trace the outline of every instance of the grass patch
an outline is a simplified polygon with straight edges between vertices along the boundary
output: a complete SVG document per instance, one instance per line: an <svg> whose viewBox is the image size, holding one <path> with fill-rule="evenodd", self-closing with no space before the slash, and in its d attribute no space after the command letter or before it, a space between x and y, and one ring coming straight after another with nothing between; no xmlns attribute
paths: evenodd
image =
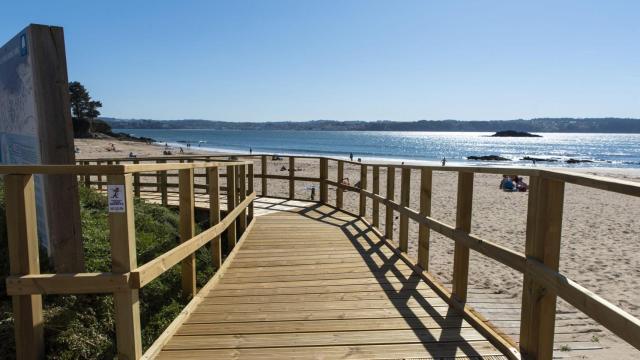
<svg viewBox="0 0 640 360"><path fill-rule="evenodd" d="M116 356L114 310L112 295L48 295L44 297L45 335L45 346L48 359L112 359ZM140 290L140 301L143 347L147 348L173 320L187 302L182 295L180 280L180 265L174 267ZM144 264L179 244L179 217L176 211L136 199L134 204L137 254L138 265ZM108 226L107 201L104 195L80 186L80 198L82 234L87 272L108 272L111 268L111 256ZM0 281L0 339L0 354L10 359L15 357L15 349L11 300L6 294L4 278L9 272L4 193L4 188L0 180ZM211 257L208 252L208 247L204 246L196 254L198 274L197 280L199 288L203 286L213 273ZM41 272L46 273L54 272L45 254L41 252Z"/></svg>

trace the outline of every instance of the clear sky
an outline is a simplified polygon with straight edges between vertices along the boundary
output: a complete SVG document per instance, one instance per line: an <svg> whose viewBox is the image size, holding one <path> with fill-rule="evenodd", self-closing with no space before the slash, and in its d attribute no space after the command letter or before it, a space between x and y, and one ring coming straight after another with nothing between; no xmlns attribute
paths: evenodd
<svg viewBox="0 0 640 360"><path fill-rule="evenodd" d="M640 117L640 0L458 1L303 1L115 1L19 0L0 4L0 42L4 43L30 22L64 26L70 79L84 83L94 98L103 101L103 115L127 118L179 119L194 118L232 121L263 121L328 119L346 120L493 119L570 116L575 117Z"/></svg>

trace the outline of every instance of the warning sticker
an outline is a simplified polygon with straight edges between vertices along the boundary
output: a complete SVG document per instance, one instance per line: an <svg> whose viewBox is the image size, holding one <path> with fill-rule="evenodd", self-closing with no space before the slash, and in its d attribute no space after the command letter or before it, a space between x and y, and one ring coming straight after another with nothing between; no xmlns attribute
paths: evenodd
<svg viewBox="0 0 640 360"><path fill-rule="evenodd" d="M108 209L110 213L116 213L125 212L125 202L124 185L107 185L108 199Z"/></svg>

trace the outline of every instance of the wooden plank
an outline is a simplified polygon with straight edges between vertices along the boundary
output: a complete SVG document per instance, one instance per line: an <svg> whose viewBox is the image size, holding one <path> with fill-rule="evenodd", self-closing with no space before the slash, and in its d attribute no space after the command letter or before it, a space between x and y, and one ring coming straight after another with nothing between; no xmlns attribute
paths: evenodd
<svg viewBox="0 0 640 360"><path fill-rule="evenodd" d="M219 169L215 167L207 170L209 174L209 223L212 228L220 222L220 198L219 175ZM211 250L213 262L213 266L216 270L220 268L222 264L221 236L219 235L214 237L211 242Z"/></svg>
<svg viewBox="0 0 640 360"><path fill-rule="evenodd" d="M482 353L485 360L500 360L504 358L488 341L475 341L471 343L457 342L445 342L432 344L427 348L422 344L368 345L328 346L305 347L301 348L295 347L265 348L231 349L172 351L164 351L159 354L158 359L266 359L307 359L311 353L317 358L342 359L353 357L364 359L402 359L415 358L426 359L455 358L463 360L467 352L471 351L475 354ZM488 356L499 356L492 359Z"/></svg>
<svg viewBox="0 0 640 360"><path fill-rule="evenodd" d="M328 159L322 156L319 161L320 161L320 203L326 203L328 198L328 185L326 181L328 177Z"/></svg>
<svg viewBox="0 0 640 360"><path fill-rule="evenodd" d="M401 173L401 199L400 206L404 208L409 208L410 201L411 187L410 183L411 181L411 169L407 168L402 168ZM408 252L408 221L409 219L407 215L403 213L400 214L399 235L399 247L400 251L404 252Z"/></svg>
<svg viewBox="0 0 640 360"><path fill-rule="evenodd" d="M420 199L420 215L428 218L431 214L432 184L432 171L428 169L422 169L421 172ZM428 226L424 224L419 224L418 245L418 251L417 264L424 270L428 270L429 258L429 249L430 231Z"/></svg>
<svg viewBox="0 0 640 360"><path fill-rule="evenodd" d="M70 294L93 293L110 293L129 289L129 274L97 273L72 273L66 274L62 274L34 274L18 276L10 276L6 278L6 283L7 295L51 294Z"/></svg>
<svg viewBox="0 0 640 360"><path fill-rule="evenodd" d="M343 195L344 191L341 187L337 186L336 189L336 207L340 210L343 206ZM340 160L338 160L337 177L337 184L341 184L344 178L344 161Z"/></svg>
<svg viewBox="0 0 640 360"><path fill-rule="evenodd" d="M33 175L6 175L4 179L6 208L12 210L6 212L7 232L10 266L11 275L18 276L34 274L40 274L39 261L34 179ZM42 299L41 295L20 295L12 297L16 351L17 359L31 359L44 358L44 349Z"/></svg>
<svg viewBox="0 0 640 360"><path fill-rule="evenodd" d="M268 173L267 156L262 154L261 159L261 196L266 197L268 196L268 185L267 181L268 177Z"/></svg>
<svg viewBox="0 0 640 360"><path fill-rule="evenodd" d="M367 189L367 175L368 173L367 169L367 165L363 164L360 164L360 184L359 209L358 213L360 217L366 217L366 197L362 191Z"/></svg>
<svg viewBox="0 0 640 360"><path fill-rule="evenodd" d="M134 180L134 196L139 197L140 197L141 188L140 187L140 175L139 173L135 173L133 174ZM139 160L134 160L133 163L135 164L139 164Z"/></svg>
<svg viewBox="0 0 640 360"><path fill-rule="evenodd" d="M73 166L75 162L75 151L72 122L69 101L69 93L64 32L62 27L31 24L26 28L28 52L31 63L33 87L32 91L37 121L37 150L42 164L55 164ZM83 272L85 268L84 257L84 250L81 233L80 211L77 180L73 174L64 174L56 175L51 174L41 176L43 203L46 213L44 220L47 225L48 240L54 266L57 272Z"/></svg>
<svg viewBox="0 0 640 360"><path fill-rule="evenodd" d="M425 347L439 343L457 341L463 343L486 340L474 329L470 328L456 329L456 332L438 329L431 329L375 330L366 331L331 331L310 333L228 335L202 335L176 336L166 344L165 350L225 349L289 347L326 346L347 345L412 344L425 344Z"/></svg>
<svg viewBox="0 0 640 360"><path fill-rule="evenodd" d="M226 178L227 186L227 211L231 211L236 208L237 202L236 203L237 195L237 188L236 184L235 167L233 166L227 166L226 168L227 180ZM234 219L229 225L227 229L227 249L231 249L235 246L237 239L236 222Z"/></svg>
<svg viewBox="0 0 640 360"><path fill-rule="evenodd" d="M457 203L456 212L456 230L469 234L471 231L473 188L474 174L469 172L459 172L458 177ZM469 248L462 243L456 242L454 249L454 259L452 289L452 293L458 300L462 302L466 301L467 296L469 257Z"/></svg>
<svg viewBox="0 0 640 360"><path fill-rule="evenodd" d="M564 194L564 182L537 177L530 177L530 183L525 252L527 258L537 260L553 271L557 271L559 267L560 244L562 227L562 218ZM556 301L556 293L548 289L529 273L525 273L523 284L522 309L520 336L520 348L524 359L551 359L553 355L553 344L555 323Z"/></svg>
<svg viewBox="0 0 640 360"><path fill-rule="evenodd" d="M124 193L119 195L124 197L124 212L109 212L109 224L111 244L112 272L117 273L127 273L137 267L134 215L132 177L129 173L125 175L108 175L107 180L109 185L124 185ZM142 350L141 331L139 301L139 293L137 289L115 292L114 296L116 331L116 340L118 357L133 359L141 358Z"/></svg>
<svg viewBox="0 0 640 360"><path fill-rule="evenodd" d="M395 168L391 166L387 166L387 181L386 200L393 202L395 197ZM386 204L385 209L386 216L385 217L385 237L390 240L394 239L393 238L393 229L394 217L393 208Z"/></svg>
<svg viewBox="0 0 640 360"><path fill-rule="evenodd" d="M289 158L289 199L294 199L295 197L295 157L291 156Z"/></svg>
<svg viewBox="0 0 640 360"><path fill-rule="evenodd" d="M340 320L284 321L262 322L224 323L211 324L207 323L186 323L178 330L177 335L219 335L275 333L303 333L326 331L367 331L372 329L383 330L429 329L468 328L469 324L458 316L450 316L438 321L432 317L412 318L364 319L352 319L348 321Z"/></svg>
<svg viewBox="0 0 640 360"><path fill-rule="evenodd" d="M372 210L372 223L374 227L379 227L379 216L380 218L379 209L379 202L377 199L373 199ZM373 175L372 184L373 187L372 192L375 194L379 194L380 190L379 189L380 185L379 184L379 172L380 166L373 166L373 170L372 177Z"/></svg>
<svg viewBox="0 0 640 360"><path fill-rule="evenodd" d="M180 242L184 243L194 237L195 233L194 189L193 186L193 169L183 169L179 171L179 205L180 219L179 224ZM196 267L195 252L184 258L181 263L181 281L183 296L187 298L194 297L197 292L196 285Z"/></svg>

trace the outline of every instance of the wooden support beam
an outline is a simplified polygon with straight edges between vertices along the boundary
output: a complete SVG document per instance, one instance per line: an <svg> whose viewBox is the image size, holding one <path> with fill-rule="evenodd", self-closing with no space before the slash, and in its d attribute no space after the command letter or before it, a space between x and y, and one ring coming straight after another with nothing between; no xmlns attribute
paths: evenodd
<svg viewBox="0 0 640 360"><path fill-rule="evenodd" d="M392 166L387 166L387 182L386 199L392 202L395 200L395 168ZM391 206L386 205L385 208L386 215L385 218L385 237L390 240L394 239L393 238L393 234L394 210Z"/></svg>
<svg viewBox="0 0 640 360"><path fill-rule="evenodd" d="M103 179L101 174L98 174L97 176L98 186L98 190L102 190L102 179ZM96 166L100 166L102 162L100 161L96 161Z"/></svg>
<svg viewBox="0 0 640 360"><path fill-rule="evenodd" d="M86 174L84 177L84 183L85 187L90 188L91 186L91 176L90 174ZM88 161L84 161L83 164L85 166L87 166L91 163Z"/></svg>
<svg viewBox="0 0 640 360"><path fill-rule="evenodd" d="M337 183L341 185L344 178L344 161L340 160L338 160L337 177ZM337 186L336 189L336 207L340 209L343 207L343 197L344 191L341 187Z"/></svg>
<svg viewBox="0 0 640 360"><path fill-rule="evenodd" d="M289 158L289 199L294 199L295 197L295 157L291 156Z"/></svg>
<svg viewBox="0 0 640 360"><path fill-rule="evenodd" d="M411 180L411 168L401 168L401 199L400 205L405 208L409 208L411 190L410 186ZM403 213L400 214L399 235L399 250L406 253L408 250L408 223L409 217Z"/></svg>
<svg viewBox="0 0 640 360"><path fill-rule="evenodd" d="M254 165L255 164L251 163L248 165L247 184L247 189L246 194L250 194L254 192ZM248 208L248 213L249 223L254 217L254 202L251 202L251 203Z"/></svg>
<svg viewBox="0 0 640 360"><path fill-rule="evenodd" d="M363 164L360 164L360 186L359 209L359 217L366 217L366 202L367 196L362 192L367 190L367 165Z"/></svg>
<svg viewBox="0 0 640 360"><path fill-rule="evenodd" d="M525 252L526 257L540 262L552 270L558 271L559 263L560 247L564 193L564 182L532 175L530 181ZM524 359L546 360L552 358L553 352L556 305L556 292L546 287L536 280L535 276L525 272L523 286L520 339L520 348Z"/></svg>
<svg viewBox="0 0 640 360"><path fill-rule="evenodd" d="M429 217L431 213L432 183L432 170L424 168L421 171L420 202L420 216ZM428 271L430 239L430 230L428 226L424 224L419 224L419 233L418 237L419 241L418 246L418 254L417 263L422 269Z"/></svg>
<svg viewBox="0 0 640 360"><path fill-rule="evenodd" d="M456 230L469 234L471 230L472 211L473 189L474 173L461 171L458 175L457 206L456 213ZM454 248L454 258L452 288L452 294L456 297L458 301L465 302L467 298L468 275L469 265L469 247L457 242Z"/></svg>
<svg viewBox="0 0 640 360"><path fill-rule="evenodd" d="M22 275L39 274L39 265L37 223L35 199L34 180L33 175L6 175L4 179L6 208L12 210L6 212L7 230L10 266L10 275ZM16 348L17 359L35 359L44 358L43 317L41 295L20 295L12 297Z"/></svg>
<svg viewBox="0 0 640 360"><path fill-rule="evenodd" d="M320 203L327 203L328 195L328 186L327 182L328 176L328 158L321 157L319 161L320 163Z"/></svg>
<svg viewBox="0 0 640 360"><path fill-rule="evenodd" d="M236 203L237 196L236 191L237 193L235 170L235 166L227 166L226 168L227 196L227 213L229 213L235 209L237 202ZM227 248L229 252L235 245L237 240L236 223L234 219L229 226L227 230Z"/></svg>
<svg viewBox="0 0 640 360"><path fill-rule="evenodd" d="M179 226L180 238L180 242L184 243L193 237L195 233L194 188L193 179L194 169L183 169L179 171L179 203L180 221ZM195 254L192 254L184 259L181 263L181 280L183 296L187 298L191 298L195 296L197 292L196 285L196 265Z"/></svg>
<svg viewBox="0 0 640 360"><path fill-rule="evenodd" d="M372 201L373 205L372 210L372 223L374 227L379 228L379 201L375 197ZM373 187L372 192L377 195L380 191L379 186L380 188L379 181L379 166L374 164L373 169L372 177L373 175L372 185Z"/></svg>
<svg viewBox="0 0 640 360"><path fill-rule="evenodd" d="M130 289L129 282L129 274L97 273L58 273L56 274L34 274L18 276L10 276L6 278L6 283L7 295L53 294L82 294L111 293Z"/></svg>
<svg viewBox="0 0 640 360"><path fill-rule="evenodd" d="M131 174L111 175L107 177L108 185L124 185L124 193L120 194L123 198L124 204L124 212L109 212L109 223L111 244L112 268L112 273L126 273L137 268L135 231L132 180ZM129 290L114 292L116 335L118 358L129 359L137 359L141 357L142 350L139 297L139 290L133 289Z"/></svg>
<svg viewBox="0 0 640 360"><path fill-rule="evenodd" d="M168 171L164 170L158 172L160 177L160 189L162 205L166 206L168 205L167 176L167 172ZM162 163L166 163L166 160L159 160L158 162Z"/></svg>
<svg viewBox="0 0 640 360"><path fill-rule="evenodd" d="M140 175L139 173L135 173L133 174L134 182L134 196L139 197L140 197L140 191L141 193L140 184ZM134 159L133 164L139 164L139 161Z"/></svg>
<svg viewBox="0 0 640 360"><path fill-rule="evenodd" d="M238 192L239 198L238 203L242 203L246 197L247 193L246 188L246 165L242 165L237 167L238 171L238 186L239 190ZM243 209L241 214L238 218L238 233L241 234L245 231L247 224L247 211Z"/></svg>
<svg viewBox="0 0 640 360"><path fill-rule="evenodd" d="M261 196L264 197L268 196L268 188L267 179L268 173L267 156L262 154L261 159Z"/></svg>
<svg viewBox="0 0 640 360"><path fill-rule="evenodd" d="M210 203L209 224L210 228L216 225L220 222L220 198L219 175L219 168L208 168L209 180L209 195ZM221 240L218 234L211 242L211 250L214 269L219 269L222 263L222 259Z"/></svg>

